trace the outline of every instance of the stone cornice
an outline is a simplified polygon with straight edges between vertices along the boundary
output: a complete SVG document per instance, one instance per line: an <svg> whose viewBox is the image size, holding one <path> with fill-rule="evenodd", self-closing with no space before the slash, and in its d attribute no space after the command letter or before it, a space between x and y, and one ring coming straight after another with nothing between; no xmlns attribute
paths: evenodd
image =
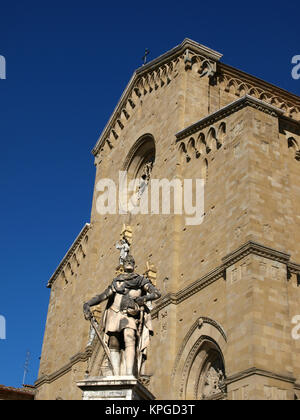
<svg viewBox="0 0 300 420"><path fill-rule="evenodd" d="M179 141L203 129L216 123L217 122L246 107L249 106L267 114L277 117L282 116L284 112L276 107L256 98L249 95L246 95L242 97L211 114L201 119L195 123L177 133L176 135L177 141Z"/></svg>
<svg viewBox="0 0 300 420"><path fill-rule="evenodd" d="M224 269L234 264L245 257L251 254L260 256L269 259L285 264L289 264L288 263L290 259L290 255L288 254L274 249L260 244L252 241L249 241L233 252L229 254L222 259Z"/></svg>
<svg viewBox="0 0 300 420"><path fill-rule="evenodd" d="M177 293L169 293L157 301L155 307L152 312L152 317L155 318L157 317L159 312L165 307L171 304L177 305L217 280L221 278L225 278L225 272L223 266L220 266L198 280L197 280Z"/></svg>
<svg viewBox="0 0 300 420"><path fill-rule="evenodd" d="M286 129L287 127L292 129L293 130L300 130L300 120L298 121L292 118L288 117L284 115L285 116L281 116L280 120L280 124Z"/></svg>
<svg viewBox="0 0 300 420"><path fill-rule="evenodd" d="M290 273L300 275L300 264L299 264L292 262L288 262L287 266Z"/></svg>
<svg viewBox="0 0 300 420"><path fill-rule="evenodd" d="M164 308L172 304L176 305L182 302L197 293L204 288L221 278L226 279L226 269L249 255L255 255L275 261L286 265L288 270L292 273L300 274L300 264L290 262L290 255L284 252L280 251L274 249L252 241L249 241L241 246L236 250L227 255L222 259L223 263L219 266L204 276L194 282L190 285L175 293L169 293L167 294L157 301L152 313L153 318L158 317L158 313Z"/></svg>
<svg viewBox="0 0 300 420"><path fill-rule="evenodd" d="M273 96L278 96L286 101L295 105L296 106L300 107L300 97L297 95L283 89L277 86L263 80L257 77L243 71L235 68L227 64L219 62L218 67L219 73L224 76L231 78L240 79L243 83L247 83L253 87L261 88L260 89L265 92L269 92Z"/></svg>
<svg viewBox="0 0 300 420"><path fill-rule="evenodd" d="M226 385L228 385L240 380L244 379L250 376L257 375L262 376L273 379L291 383L295 383L296 379L293 377L276 373L274 372L268 371L254 367L248 369L241 372L236 373L227 377L225 381Z"/></svg>
<svg viewBox="0 0 300 420"><path fill-rule="evenodd" d="M214 61L219 61L223 55L215 51L188 38L186 38L181 44L175 47L162 55L136 70L136 75L142 75L147 72L152 71L158 66L160 66L173 59L177 56L182 54L187 50L203 56L210 59Z"/></svg>
<svg viewBox="0 0 300 420"><path fill-rule="evenodd" d="M47 287L50 289L53 283L62 271L67 264L78 247L83 239L85 237L91 226L89 223L86 223L73 243L62 260L61 262L48 282Z"/></svg>
<svg viewBox="0 0 300 420"><path fill-rule="evenodd" d="M45 384L45 383L48 384L54 381L69 372L70 372L73 366L74 365L80 362L85 362L90 358L92 354L92 350L91 346L88 346L84 352L80 352L76 354L70 358L70 362L66 364L61 368L54 372L48 375L44 375L38 378L36 382L35 383L35 387L37 388Z"/></svg>
<svg viewBox="0 0 300 420"><path fill-rule="evenodd" d="M294 384L294 389L296 390L300 390L300 383L298 383L297 380Z"/></svg>

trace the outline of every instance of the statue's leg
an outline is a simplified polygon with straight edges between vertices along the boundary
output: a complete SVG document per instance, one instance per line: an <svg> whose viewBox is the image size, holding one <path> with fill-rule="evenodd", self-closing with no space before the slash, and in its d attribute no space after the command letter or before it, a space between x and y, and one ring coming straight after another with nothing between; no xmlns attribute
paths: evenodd
<svg viewBox="0 0 300 420"><path fill-rule="evenodd" d="M126 370L126 374L129 375L133 375L133 371L135 359L135 351L136 333L134 329L129 328L125 328L124 331L125 352Z"/></svg>
<svg viewBox="0 0 300 420"><path fill-rule="evenodd" d="M111 360L115 373L115 375L119 376L120 372L120 338L118 333L111 333L109 339L109 343L108 343L110 351Z"/></svg>

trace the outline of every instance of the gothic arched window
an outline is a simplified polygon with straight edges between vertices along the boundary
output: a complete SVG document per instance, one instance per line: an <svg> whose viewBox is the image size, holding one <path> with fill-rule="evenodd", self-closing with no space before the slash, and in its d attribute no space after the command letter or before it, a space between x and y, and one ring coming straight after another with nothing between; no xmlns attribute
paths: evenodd
<svg viewBox="0 0 300 420"><path fill-rule="evenodd" d="M136 179L142 177L143 173L147 164L154 164L156 152L155 147L155 142L153 136L149 134L147 134L140 137L131 149L127 157L123 166L123 170L128 172L129 179Z"/></svg>
<svg viewBox="0 0 300 420"><path fill-rule="evenodd" d="M155 161L156 153L155 142L153 136L149 134L146 134L139 138L130 151L127 157L123 166L123 171L125 171L127 175L128 182L135 182L135 190L139 199L146 189L149 183L151 176L152 171Z"/></svg>

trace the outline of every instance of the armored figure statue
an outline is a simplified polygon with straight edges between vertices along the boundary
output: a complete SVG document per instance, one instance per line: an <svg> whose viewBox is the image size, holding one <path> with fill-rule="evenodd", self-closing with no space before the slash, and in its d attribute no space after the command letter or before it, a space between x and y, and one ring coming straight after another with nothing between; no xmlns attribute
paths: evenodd
<svg viewBox="0 0 300 420"><path fill-rule="evenodd" d="M110 359L115 375L120 375L121 350L124 350L126 369L126 375L134 375L138 376L149 343L150 335L153 334L150 311L146 303L158 299L161 295L159 291L151 282L147 277L134 273L135 265L134 258L128 254L124 262L124 272L116 277L108 288L102 293L96 296L84 304L83 308L85 317L87 320L92 318L91 307L97 305L106 300L107 304L103 321L104 339L105 345L108 345L110 355Z"/></svg>

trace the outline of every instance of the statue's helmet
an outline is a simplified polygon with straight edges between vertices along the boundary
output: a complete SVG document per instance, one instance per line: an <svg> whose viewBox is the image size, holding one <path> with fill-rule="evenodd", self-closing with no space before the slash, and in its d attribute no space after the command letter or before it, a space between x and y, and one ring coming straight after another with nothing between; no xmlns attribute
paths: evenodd
<svg viewBox="0 0 300 420"><path fill-rule="evenodd" d="M130 264L134 266L135 266L135 260L133 256L128 254L125 260L124 259L124 264Z"/></svg>

